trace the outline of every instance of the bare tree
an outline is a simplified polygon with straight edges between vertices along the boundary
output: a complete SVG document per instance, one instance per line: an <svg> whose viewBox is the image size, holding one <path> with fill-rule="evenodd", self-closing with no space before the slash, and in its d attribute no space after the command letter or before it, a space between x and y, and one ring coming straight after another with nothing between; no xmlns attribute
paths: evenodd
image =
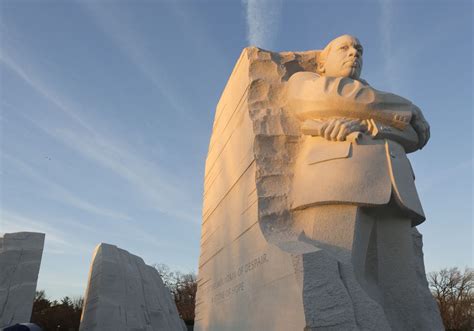
<svg viewBox="0 0 474 331"><path fill-rule="evenodd" d="M187 325L194 325L194 315L197 284L196 275L193 273L184 274L179 271L171 271L167 265L163 264L155 264L154 266L160 275L165 285L170 291L173 296L175 303L181 318L184 320Z"/></svg>
<svg viewBox="0 0 474 331"><path fill-rule="evenodd" d="M446 268L436 272L429 273L429 284L432 292L438 304L443 322L446 330L466 331L474 329L474 273L473 269L467 268L462 272L457 268Z"/></svg>
<svg viewBox="0 0 474 331"><path fill-rule="evenodd" d="M188 325L194 325L195 310L195 306L197 286L197 282L195 274L190 273L188 274L180 274L176 280L176 285L174 289L173 293L177 308L179 312L181 317Z"/></svg>
<svg viewBox="0 0 474 331"><path fill-rule="evenodd" d="M84 303L84 297L80 296L76 296L71 299L72 303L72 307L77 310L82 312L83 307Z"/></svg>
<svg viewBox="0 0 474 331"><path fill-rule="evenodd" d="M153 266L158 272L163 281L165 286L171 290L175 285L177 276L181 273L178 271L171 271L171 269L165 264L161 263L159 264L154 264Z"/></svg>

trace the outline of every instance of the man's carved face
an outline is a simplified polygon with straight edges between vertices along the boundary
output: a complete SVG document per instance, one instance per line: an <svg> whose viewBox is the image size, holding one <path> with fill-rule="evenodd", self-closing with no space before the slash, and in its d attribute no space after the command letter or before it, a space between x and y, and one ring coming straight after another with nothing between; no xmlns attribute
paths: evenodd
<svg viewBox="0 0 474 331"><path fill-rule="evenodd" d="M363 65L362 57L363 49L358 39L349 35L344 35L332 40L324 50L328 50L326 58L322 64L321 67L324 76L339 77L349 77L355 79L359 79L362 69L362 63Z"/></svg>

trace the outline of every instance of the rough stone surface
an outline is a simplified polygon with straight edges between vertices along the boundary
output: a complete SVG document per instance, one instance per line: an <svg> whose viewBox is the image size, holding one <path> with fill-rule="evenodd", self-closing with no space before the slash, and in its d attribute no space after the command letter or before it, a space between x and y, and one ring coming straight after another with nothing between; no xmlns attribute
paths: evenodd
<svg viewBox="0 0 474 331"><path fill-rule="evenodd" d="M181 331L186 330L185 324L180 318L170 292L165 286L156 269L144 263L143 259L113 245L102 243L95 249L91 266L88 285L85 296L83 313L81 318L80 331Z"/></svg>
<svg viewBox="0 0 474 331"><path fill-rule="evenodd" d="M415 151L425 144L429 136L419 133L428 127L419 109L406 99L375 90L357 77L326 77L320 73L320 65L327 56L325 51L290 52L277 53L251 47L242 52L217 106L205 169L202 226L195 331L240 330L442 330L442 325L436 305L428 290L423 263L420 238L412 235L412 226L423 222L424 216L414 184L414 176L405 153ZM345 116L356 118L357 131L332 140L323 135L329 120L345 121ZM326 108L318 106L321 98L347 112L320 115ZM358 66L351 65L352 75ZM389 108L396 105L397 112Z"/></svg>
<svg viewBox="0 0 474 331"><path fill-rule="evenodd" d="M44 233L19 232L17 233L7 233L0 237L0 328L19 323L30 321L42 255L45 237Z"/></svg>

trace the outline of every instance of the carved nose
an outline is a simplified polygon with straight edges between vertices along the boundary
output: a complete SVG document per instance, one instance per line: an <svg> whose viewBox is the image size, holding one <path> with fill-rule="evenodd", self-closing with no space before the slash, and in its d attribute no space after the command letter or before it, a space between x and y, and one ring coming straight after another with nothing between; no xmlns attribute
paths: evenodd
<svg viewBox="0 0 474 331"><path fill-rule="evenodd" d="M360 56L359 52L353 47L350 50L350 55L355 57L359 58Z"/></svg>

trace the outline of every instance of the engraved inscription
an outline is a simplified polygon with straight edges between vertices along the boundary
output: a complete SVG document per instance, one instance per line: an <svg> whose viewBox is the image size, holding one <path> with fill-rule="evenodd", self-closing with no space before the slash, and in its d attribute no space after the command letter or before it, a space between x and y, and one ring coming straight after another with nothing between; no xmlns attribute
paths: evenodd
<svg viewBox="0 0 474 331"><path fill-rule="evenodd" d="M213 291L217 291L212 297L212 303L218 303L242 292L246 290L245 280L240 281L237 285L231 285L235 280L239 280L247 274L254 271L269 261L266 252L250 261L241 265L235 270L233 270L225 275L224 277L220 278L215 282L213 283L212 288ZM227 286L224 288L220 288L224 285Z"/></svg>

